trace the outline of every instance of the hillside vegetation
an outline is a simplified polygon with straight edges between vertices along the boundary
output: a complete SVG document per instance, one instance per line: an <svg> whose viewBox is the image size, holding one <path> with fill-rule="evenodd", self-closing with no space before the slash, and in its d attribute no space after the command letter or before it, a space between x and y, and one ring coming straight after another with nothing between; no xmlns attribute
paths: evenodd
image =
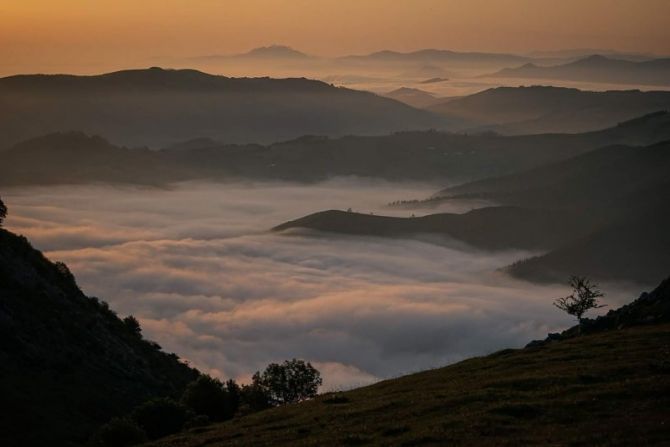
<svg viewBox="0 0 670 447"><path fill-rule="evenodd" d="M380 178L392 181L405 180L450 182L467 181L517 172L576 156L600 147L613 144L646 145L670 138L670 113L655 113L604 130L579 134L558 134L515 136L451 134L433 131L398 133L377 137L349 136L335 139L323 137L309 136L270 145L225 145L209 139L194 139L166 150L130 149L117 146L101 138L78 132L56 133L28 140L0 153L0 185L8 186L38 184L76 184L98 182L164 185L168 183L192 179L215 180L255 179L264 180L285 180L297 182L315 182L338 176L354 176Z"/></svg>
<svg viewBox="0 0 670 447"><path fill-rule="evenodd" d="M198 377L199 373L180 361L176 355L162 352L157 344L143 339L138 326L127 320L121 320L103 301L85 296L78 287L72 275L64 264L49 261L23 238L0 228L0 362L0 414L0 444L6 446L52 445L57 446L83 445L98 426L114 416L126 413L135 406L152 397L181 395L185 386Z"/></svg>
<svg viewBox="0 0 670 447"><path fill-rule="evenodd" d="M644 294L636 302L593 323L594 329L586 336L567 336L559 341L540 343L526 349L508 349L484 357L474 358L443 368L418 373L350 391L326 394L308 402L275 409L240 418L218 425L200 428L151 444L156 447L235 446L341 446L376 445L380 446L479 445L485 446L552 445L595 446L618 445L667 445L670 428L670 281L666 281L651 294Z"/></svg>

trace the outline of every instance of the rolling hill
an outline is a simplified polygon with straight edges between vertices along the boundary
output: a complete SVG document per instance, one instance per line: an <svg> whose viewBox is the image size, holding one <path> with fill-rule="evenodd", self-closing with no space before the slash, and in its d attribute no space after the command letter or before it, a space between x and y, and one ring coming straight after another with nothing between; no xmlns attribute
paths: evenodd
<svg viewBox="0 0 670 447"><path fill-rule="evenodd" d="M302 228L335 233L374 236L420 238L430 235L438 235L459 240L477 248L495 250L514 248L533 249L551 248L571 240L575 235L586 231L583 223L566 213L527 209L515 207L487 207L460 214L443 213L411 218L380 216L333 210L315 213L277 226L272 231L283 231L296 228Z"/></svg>
<svg viewBox="0 0 670 447"><path fill-rule="evenodd" d="M433 200L448 200L458 197L483 198L504 204L577 213L580 220L593 221L595 216L602 225L586 236L576 238L569 243L558 247L546 254L514 264L509 270L514 275L528 279L544 281L555 281L577 272L598 278L632 280L647 284L659 280L670 263L670 238L665 230L670 223L670 182L667 177L670 170L670 141L644 147L615 146L601 148L571 159L516 174L474 182L446 189L437 193Z"/></svg>
<svg viewBox="0 0 670 447"><path fill-rule="evenodd" d="M540 66L533 63L528 63L516 68L506 68L489 76L493 77L506 78L510 77L515 78L545 79L593 82L654 85L665 86L670 85L670 59L666 58L641 61L635 61L615 59L599 55L593 55L567 64L549 66Z"/></svg>
<svg viewBox="0 0 670 447"><path fill-rule="evenodd" d="M440 128L447 125L445 120L428 112L414 109L404 104L366 92L356 91L302 78L284 79L258 78L231 78L216 76L193 70L170 70L153 68L144 70L129 70L93 76L53 75L19 75L0 79L0 147L6 147L16 142L48 133L74 130L103 135L125 145L144 145L160 147L196 137L206 137L231 143L267 143L294 138L307 134L338 136L352 134L370 135L402 130Z"/></svg>
<svg viewBox="0 0 670 447"><path fill-rule="evenodd" d="M526 57L512 54L498 53L466 52L460 52L448 50L432 49L423 49L410 52L401 52L389 50L385 50L363 55L352 55L339 58L339 61L347 63L355 62L360 63L446 63L456 66L465 65L469 67L497 66L522 63L532 60Z"/></svg>
<svg viewBox="0 0 670 447"><path fill-rule="evenodd" d="M650 113L663 110L670 110L670 92L658 91L641 92L637 90L596 92L567 88L544 86L530 87L502 87L490 89L471 95L442 102L435 102L426 109L439 114L464 129L490 130L507 135L548 133L552 132L569 133L585 132L610 127L617 123Z"/></svg>
<svg viewBox="0 0 670 447"><path fill-rule="evenodd" d="M337 233L391 237L424 237L428 235L444 236L458 240L480 249L492 250L513 248L547 250L544 255L520 261L505 269L515 276L534 281L561 282L573 274L587 275L598 279L632 281L647 285L657 282L665 276L670 262L670 235L666 230L670 225L670 141L644 147L622 146L608 146L565 160L515 174L468 183L440 191L427 201L410 203L412 208L431 207L443 201L467 199L480 199L508 206L482 208L463 214L435 214L413 218L401 218L332 211L317 213L282 224L274 229L306 228Z"/></svg>
<svg viewBox="0 0 670 447"><path fill-rule="evenodd" d="M586 335L557 337L550 341L522 349L508 349L484 357L474 358L449 366L393 379L350 391L326 394L304 403L282 407L235 419L225 423L191 430L151 444L156 447L235 446L387 446L391 445L408 446L476 445L480 446L557 445L591 446L596 445L666 445L668 436L670 383L667 347L670 342L670 279L649 294L644 294L633 303L596 320Z"/></svg>
<svg viewBox="0 0 670 447"><path fill-rule="evenodd" d="M285 45L270 45L251 49L247 52L239 54L216 54L192 57L187 60L195 62L254 62L308 62L316 58L315 57L302 52Z"/></svg>
<svg viewBox="0 0 670 447"><path fill-rule="evenodd" d="M594 231L586 236L580 237L543 255L521 260L507 267L506 271L515 277L538 282L561 282L576 272L603 280L616 280L633 281L643 284L651 284L666 276L670 262L670 236L666 230L670 225L670 218L666 209L643 213L617 220ZM661 206L668 207L670 203L667 199Z"/></svg>
<svg viewBox="0 0 670 447"><path fill-rule="evenodd" d="M402 102L416 108L426 108L436 103L441 101L441 98L436 98L433 94L419 89L402 87L386 93L381 96L383 96Z"/></svg>
<svg viewBox="0 0 670 447"><path fill-rule="evenodd" d="M245 53L233 56L237 58L247 58L270 59L310 59L312 56L284 45L270 45L267 46L255 48Z"/></svg>
<svg viewBox="0 0 670 447"><path fill-rule="evenodd" d="M614 144L642 145L670 139L670 114L658 112L602 131L571 135L550 134L546 135L514 136L452 134L432 131L420 132L402 132L378 137L350 136L337 139L309 136L270 145L220 145L209 139L190 140L166 150L128 149L116 146L102 139L76 132L58 133L26 141L0 153L0 185L17 185L100 182L150 184L158 185L190 179L228 180L243 179L281 180L312 182L338 176L354 176L380 178L390 180L413 180L441 182L467 181L517 172L572 157L602 146Z"/></svg>
<svg viewBox="0 0 670 447"><path fill-rule="evenodd" d="M94 430L112 417L127 413L131 408L149 398L160 396L179 396L187 384L200 374L180 361L176 355L162 352L156 343L144 339L136 327L119 318L103 301L85 296L78 287L73 276L64 264L50 262L24 238L0 228L0 362L0 412L0 444L8 446L40 446L47 445L70 446L84 445Z"/></svg>
<svg viewBox="0 0 670 447"><path fill-rule="evenodd" d="M629 146L619 145L603 147L560 162L505 176L468 183L445 189L435 194L435 197L478 197L521 206L537 206L549 204L556 208L579 207L601 208L640 205L646 201L662 197L649 193L668 184L668 174L670 170L670 142L665 141L648 146Z"/></svg>

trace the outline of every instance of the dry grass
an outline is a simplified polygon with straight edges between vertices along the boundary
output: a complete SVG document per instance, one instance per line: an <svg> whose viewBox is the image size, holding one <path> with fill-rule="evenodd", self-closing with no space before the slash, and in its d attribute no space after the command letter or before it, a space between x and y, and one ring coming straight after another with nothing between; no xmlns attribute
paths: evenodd
<svg viewBox="0 0 670 447"><path fill-rule="evenodd" d="M357 446L482 445L486 446L555 445L593 446L600 445L667 445L670 441L670 325L657 325L602 333L569 340L534 349L502 351L489 356L467 360L454 365L407 376L347 392L326 394L310 402L266 411L184 433L157 442L152 445L166 447L241 446Z"/></svg>

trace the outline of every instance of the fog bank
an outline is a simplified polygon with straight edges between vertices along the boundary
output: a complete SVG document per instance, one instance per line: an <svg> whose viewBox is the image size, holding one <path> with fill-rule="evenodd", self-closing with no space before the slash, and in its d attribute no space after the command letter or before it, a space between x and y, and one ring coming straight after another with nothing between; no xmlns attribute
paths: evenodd
<svg viewBox="0 0 670 447"><path fill-rule="evenodd" d="M510 279L495 270L529 254L520 252L488 253L464 250L461 244L435 244L413 240L337 236L298 231L287 235L266 232L272 226L309 213L332 208L409 216L411 210L386 210L384 205L400 198L429 196L436 186L337 180L313 186L282 184L180 184L169 190L101 187L26 188L4 191L2 196L10 210L6 228L25 235L52 259L66 261L86 294L107 300L120 315L134 314L140 320L145 335L208 373L245 380L268 363L294 357L309 359L324 373L325 389L337 389L370 383L379 379L436 366L508 347L516 347L573 323L551 305L554 298L568 294L567 286L538 286ZM610 306L630 300L639 292L603 284ZM463 212L463 205L447 203L456 211Z"/></svg>

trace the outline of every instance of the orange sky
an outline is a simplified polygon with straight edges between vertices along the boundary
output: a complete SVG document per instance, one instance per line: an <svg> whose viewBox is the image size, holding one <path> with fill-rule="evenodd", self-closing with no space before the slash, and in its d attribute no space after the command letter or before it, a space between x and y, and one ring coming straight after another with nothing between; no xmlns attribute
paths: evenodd
<svg viewBox="0 0 670 447"><path fill-rule="evenodd" d="M428 47L462 50L522 52L540 49L578 48L602 48L670 54L670 0L318 0L0 0L0 73L26 71L57 71L90 72L113 68L149 65L152 57L176 57L217 53L234 53L273 43L285 44L313 54L336 55L367 52L382 49L409 50Z"/></svg>

